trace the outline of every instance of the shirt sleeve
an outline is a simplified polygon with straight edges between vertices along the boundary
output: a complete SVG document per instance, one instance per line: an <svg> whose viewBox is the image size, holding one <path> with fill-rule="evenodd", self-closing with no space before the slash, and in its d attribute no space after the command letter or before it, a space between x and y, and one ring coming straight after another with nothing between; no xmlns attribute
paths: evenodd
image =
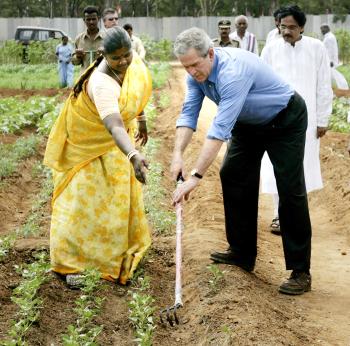
<svg viewBox="0 0 350 346"><path fill-rule="evenodd" d="M182 110L181 114L176 123L176 127L189 127L195 131L197 126L198 118L204 97L204 94L197 83L193 79L190 75L187 80L187 89L185 101Z"/></svg>
<svg viewBox="0 0 350 346"><path fill-rule="evenodd" d="M120 88L119 84L110 77L102 73L96 72L92 74L88 83L88 93L92 101L94 102L98 112L102 120L108 116L116 113L120 114L118 102L120 94Z"/></svg>
<svg viewBox="0 0 350 346"><path fill-rule="evenodd" d="M208 132L207 137L211 139L218 139L224 141L231 139L231 132L243 107L250 89L253 83L253 78L246 75L238 75L232 80L232 74L226 71L224 75L218 76L219 82L217 86L219 94L222 96L218 106L218 111Z"/></svg>
<svg viewBox="0 0 350 346"><path fill-rule="evenodd" d="M258 48L258 42L255 36L254 37L254 46L253 53L254 53L258 55L259 55Z"/></svg>
<svg viewBox="0 0 350 346"><path fill-rule="evenodd" d="M316 104L317 126L322 127L326 127L328 124L329 117L332 111L332 107L333 93L331 85L331 70L328 56L325 48L321 43L319 46L319 51L317 55L318 59L318 67Z"/></svg>

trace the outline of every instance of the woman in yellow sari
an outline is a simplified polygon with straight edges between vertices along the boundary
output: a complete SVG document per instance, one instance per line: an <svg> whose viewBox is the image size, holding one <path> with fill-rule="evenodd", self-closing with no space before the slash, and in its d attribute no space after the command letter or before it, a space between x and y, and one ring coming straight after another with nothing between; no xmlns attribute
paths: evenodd
<svg viewBox="0 0 350 346"><path fill-rule="evenodd" d="M135 137L143 146L147 141L147 128L143 110L151 94L151 78L148 70L140 58L132 51L130 38L125 30L117 26L108 30L104 42L104 54L93 63L78 80L50 134L45 154L44 163L52 169L54 181L53 207L50 234L50 251L52 270L66 276L67 283L73 285L79 282L79 273L88 268L94 268L100 270L102 278L124 284L129 280L151 242L143 204L141 183L145 183L147 162L144 156L135 149Z"/></svg>

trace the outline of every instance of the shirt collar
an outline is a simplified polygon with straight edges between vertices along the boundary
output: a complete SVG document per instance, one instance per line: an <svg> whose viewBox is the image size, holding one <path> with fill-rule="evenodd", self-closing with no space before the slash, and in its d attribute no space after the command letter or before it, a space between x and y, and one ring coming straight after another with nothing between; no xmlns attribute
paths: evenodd
<svg viewBox="0 0 350 346"><path fill-rule="evenodd" d="M217 53L217 49L214 49L214 60L213 62L211 71L208 77L207 81L215 83L217 78L217 70L218 60Z"/></svg>
<svg viewBox="0 0 350 346"><path fill-rule="evenodd" d="M97 34L94 39L95 41L99 36L102 40L103 38L101 34L101 31L100 28ZM88 34L87 29L85 29L84 34L84 38L86 37L90 39L90 36Z"/></svg>

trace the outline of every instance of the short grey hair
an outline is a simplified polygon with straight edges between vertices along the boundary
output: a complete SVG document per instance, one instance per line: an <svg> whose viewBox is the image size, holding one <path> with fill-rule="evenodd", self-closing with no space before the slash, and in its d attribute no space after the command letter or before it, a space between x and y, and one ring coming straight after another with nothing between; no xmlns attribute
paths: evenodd
<svg viewBox="0 0 350 346"><path fill-rule="evenodd" d="M237 24L240 19L245 19L245 20L248 26L248 18L246 16L242 15L241 15L235 18L235 24Z"/></svg>
<svg viewBox="0 0 350 346"><path fill-rule="evenodd" d="M208 53L209 49L213 47L213 44L210 38L205 31L196 27L191 28L186 30L180 33L177 37L174 44L174 53L177 57L181 55L184 55L192 48L196 50L200 56L205 57Z"/></svg>

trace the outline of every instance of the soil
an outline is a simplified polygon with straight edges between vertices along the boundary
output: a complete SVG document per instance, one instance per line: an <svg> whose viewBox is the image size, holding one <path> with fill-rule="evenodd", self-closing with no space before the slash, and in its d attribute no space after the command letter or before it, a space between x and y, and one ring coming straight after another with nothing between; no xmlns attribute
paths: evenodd
<svg viewBox="0 0 350 346"><path fill-rule="evenodd" d="M281 238L270 233L269 226L272 216L272 202L268 196L261 195L259 210L259 251L255 273L249 274L234 266L218 265L225 277L216 286L216 291L210 288L209 281L213 277L207 267L210 263L209 256L212 251L226 248L221 188L218 173L224 150L206 173L205 178L184 206L183 265L183 308L179 310L180 325L173 327L157 323L153 340L153 345L301 345L350 346L350 212L350 161L346 148L347 135L329 132L321 141L321 155L324 189L310 194L309 203L313 227L313 248L312 263L313 291L294 298L277 293L278 285L290 274L285 272ZM27 338L29 345L58 345L68 325L75 321L74 302L80 292L68 289L58 277L52 275L49 280L40 290L40 295L44 300L44 305L38 322L32 326ZM174 250L174 229L170 229L166 234L154 234L152 249L143 264L144 273L151 278L151 293L156 300L157 311L173 304L175 271ZM132 329L128 321L128 286L124 287L107 283L98 294L105 299L102 310L95 323L105 325L98 339L100 345L133 345ZM12 252L0 265L0 340L6 337L6 332L17 309L10 299L13 288L17 286L20 278L13 269L13 265L31 261L33 253L39 248L48 249L48 223L44 227L45 236L18 241ZM171 98L171 105L159 115L156 128L151 135L162 140L162 148L157 157L164 167L163 183L167 193L163 203L170 208L170 196L174 187L167 173L173 144L175 121L180 111L184 95L184 71L175 67L167 88ZM19 213L10 211L21 210L23 215L29 214L31 202L38 188L37 183L31 182L24 172L30 165L29 159L28 166L9 179L0 192L0 209L1 231L8 233L25 220ZM210 122L215 113L215 108L209 101L203 108L198 129L186 154L186 164L188 169L193 167ZM42 216L47 220L50 214L48 207Z"/></svg>

